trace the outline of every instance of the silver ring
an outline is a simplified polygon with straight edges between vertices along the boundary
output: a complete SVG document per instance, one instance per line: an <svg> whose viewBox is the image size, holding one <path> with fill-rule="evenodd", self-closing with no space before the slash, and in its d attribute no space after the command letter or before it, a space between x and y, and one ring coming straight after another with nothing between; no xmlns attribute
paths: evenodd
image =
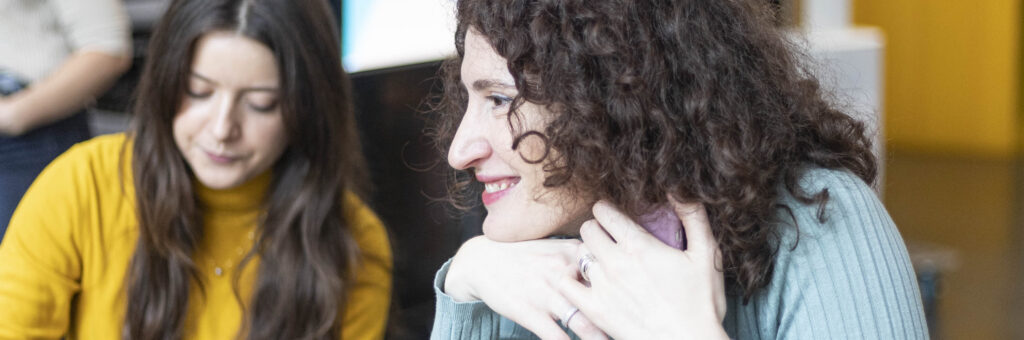
<svg viewBox="0 0 1024 340"><path fill-rule="evenodd" d="M565 313L563 318L561 319L563 327L568 328L572 318L579 312L578 308L573 307Z"/></svg>
<svg viewBox="0 0 1024 340"><path fill-rule="evenodd" d="M581 276L585 281L589 282L590 280L587 272L589 268L592 263L596 262L596 259L592 254L588 253L579 259L579 268Z"/></svg>

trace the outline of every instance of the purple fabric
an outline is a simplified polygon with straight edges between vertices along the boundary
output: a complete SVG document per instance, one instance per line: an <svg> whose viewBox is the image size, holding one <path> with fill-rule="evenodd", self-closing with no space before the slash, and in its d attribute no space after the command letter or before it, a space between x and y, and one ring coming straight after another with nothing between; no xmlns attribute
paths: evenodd
<svg viewBox="0 0 1024 340"><path fill-rule="evenodd" d="M685 238L682 223L671 208L663 207L644 215L639 218L640 223L644 228L661 241L668 245L678 249L684 249L685 245Z"/></svg>

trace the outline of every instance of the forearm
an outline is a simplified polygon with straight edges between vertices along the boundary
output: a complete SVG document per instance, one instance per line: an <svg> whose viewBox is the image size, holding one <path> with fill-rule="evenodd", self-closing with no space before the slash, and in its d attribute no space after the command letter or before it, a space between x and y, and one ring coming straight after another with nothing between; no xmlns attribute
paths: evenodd
<svg viewBox="0 0 1024 340"><path fill-rule="evenodd" d="M80 51L73 54L57 69L47 77L5 99L8 103L7 117L3 117L7 122L7 135L20 135L36 127L59 120L76 112L93 101L100 95L130 66L131 60L129 55L117 56L102 52L90 51Z"/></svg>
<svg viewBox="0 0 1024 340"><path fill-rule="evenodd" d="M464 302L458 302L442 290L445 285L445 279L449 271L450 265L450 260L441 267L435 277L434 286L436 301L436 307L434 321L430 338L435 340L458 339L489 339L498 338L501 327L501 316L489 309L482 301Z"/></svg>

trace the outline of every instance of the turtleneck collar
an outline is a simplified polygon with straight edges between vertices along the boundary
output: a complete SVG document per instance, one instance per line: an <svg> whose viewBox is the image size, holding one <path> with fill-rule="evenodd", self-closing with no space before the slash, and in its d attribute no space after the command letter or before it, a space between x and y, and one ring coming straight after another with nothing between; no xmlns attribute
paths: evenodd
<svg viewBox="0 0 1024 340"><path fill-rule="evenodd" d="M224 189L219 190L210 188L195 179L193 181L200 203L204 208L216 211L252 211L260 208L269 186L271 179L271 171L267 170L261 174L234 188Z"/></svg>

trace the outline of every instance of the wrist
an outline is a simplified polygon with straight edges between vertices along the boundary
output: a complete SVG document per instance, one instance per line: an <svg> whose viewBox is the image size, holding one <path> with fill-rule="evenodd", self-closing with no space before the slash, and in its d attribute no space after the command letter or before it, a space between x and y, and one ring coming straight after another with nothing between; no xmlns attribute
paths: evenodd
<svg viewBox="0 0 1024 340"><path fill-rule="evenodd" d="M691 339L726 340L730 339L721 324L717 322L706 322L692 327L680 328L675 328L667 331L656 338L673 339Z"/></svg>
<svg viewBox="0 0 1024 340"><path fill-rule="evenodd" d="M465 282L456 269L455 262L454 259L450 265L449 270L445 278L443 292L449 296L456 302L467 302L480 300L475 297L475 296L469 286L465 284Z"/></svg>
<svg viewBox="0 0 1024 340"><path fill-rule="evenodd" d="M450 296L455 302L467 302L480 300L469 282L473 278L471 274L466 273L465 248L474 241L471 239L464 244L452 259L449 265L444 284L444 293Z"/></svg>
<svg viewBox="0 0 1024 340"><path fill-rule="evenodd" d="M729 339L721 321L716 320L712 318L699 317L691 318L674 318L670 319L664 319L657 321L641 336L634 337L638 339L696 339L703 340L708 339L717 340L721 339L725 340Z"/></svg>
<svg viewBox="0 0 1024 340"><path fill-rule="evenodd" d="M24 131L20 120L17 116L18 108L17 101L9 97L0 99L0 135L5 135L14 136L21 135Z"/></svg>
<svg viewBox="0 0 1024 340"><path fill-rule="evenodd" d="M11 125L13 121L12 116L13 115L10 100L4 98L0 98L0 135L14 135L13 127Z"/></svg>
<svg viewBox="0 0 1024 340"><path fill-rule="evenodd" d="M713 327L709 327L705 329L700 332L695 333L694 339L702 339L725 340L730 340L727 334L722 326L717 324Z"/></svg>

